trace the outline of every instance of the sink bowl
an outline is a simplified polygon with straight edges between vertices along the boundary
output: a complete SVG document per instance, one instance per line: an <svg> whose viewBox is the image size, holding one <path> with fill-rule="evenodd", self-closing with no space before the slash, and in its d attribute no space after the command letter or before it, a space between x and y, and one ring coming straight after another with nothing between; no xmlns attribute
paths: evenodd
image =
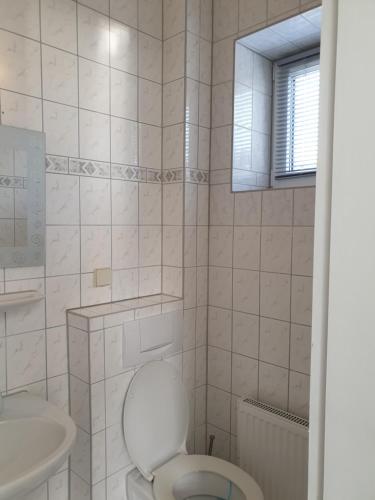
<svg viewBox="0 0 375 500"><path fill-rule="evenodd" d="M69 416L52 404L28 393L23 392L3 398L4 407L0 417L0 500L8 499L28 493L45 481L59 469L66 459L74 444L76 436L76 427L73 421Z"/></svg>

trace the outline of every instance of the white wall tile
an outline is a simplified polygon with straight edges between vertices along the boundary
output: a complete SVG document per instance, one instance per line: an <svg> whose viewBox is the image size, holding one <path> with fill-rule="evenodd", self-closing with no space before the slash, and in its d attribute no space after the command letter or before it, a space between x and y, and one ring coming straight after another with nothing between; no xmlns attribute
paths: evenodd
<svg viewBox="0 0 375 500"><path fill-rule="evenodd" d="M214 387L208 386L207 391L207 417L209 422L217 427L221 429L229 432L230 428L230 415L231 397L229 393L225 392Z"/></svg>
<svg viewBox="0 0 375 500"><path fill-rule="evenodd" d="M80 284L79 275L70 275L72 276L52 277L46 278L46 295L47 323L47 327L52 327L65 324L66 320L66 310L72 308L79 306L80 298Z"/></svg>
<svg viewBox="0 0 375 500"><path fill-rule="evenodd" d="M232 308L232 287L227 285L232 282L232 269L227 268L211 267L210 269L209 292L209 304L213 306L225 308L230 309Z"/></svg>
<svg viewBox="0 0 375 500"><path fill-rule="evenodd" d="M163 45L163 82L166 83L174 81L180 78L184 77L185 65L185 33L183 32L166 40Z"/></svg>
<svg viewBox="0 0 375 500"><path fill-rule="evenodd" d="M48 328L46 331L47 353L47 375L49 378L61 375L67 372L67 334L65 326L60 326L53 328Z"/></svg>
<svg viewBox="0 0 375 500"><path fill-rule="evenodd" d="M110 63L112 67L136 75L138 70L137 59L138 48L137 45L137 31L130 27L111 20L110 25Z"/></svg>
<svg viewBox="0 0 375 500"><path fill-rule="evenodd" d="M289 362L289 350L290 328L290 323L261 317L260 320L260 347L259 358L263 361L288 368Z"/></svg>
<svg viewBox="0 0 375 500"><path fill-rule="evenodd" d="M75 1L71 0L41 0L41 28L42 42L58 48L66 50L73 53L77 53L77 21L76 17L77 5Z"/></svg>
<svg viewBox="0 0 375 500"><path fill-rule="evenodd" d="M7 339L7 386L9 390L26 384L35 382L45 378L46 374L45 357L45 330L35 332L12 336Z"/></svg>
<svg viewBox="0 0 375 500"><path fill-rule="evenodd" d="M106 429L106 441L107 463L107 473L110 475L127 466L131 464L130 458L127 451L123 437L122 422L121 424L115 425Z"/></svg>
<svg viewBox="0 0 375 500"><path fill-rule="evenodd" d="M309 387L310 377L306 375L298 373L292 371L290 374L289 389L289 401L288 410L293 413L304 418L308 418L309 414Z"/></svg>
<svg viewBox="0 0 375 500"><path fill-rule="evenodd" d="M82 110L79 113L79 126L80 148L80 157L100 161L110 161L110 120L109 116L104 115L90 111Z"/></svg>
<svg viewBox="0 0 375 500"><path fill-rule="evenodd" d="M106 426L118 425L122 423L122 415L125 395L134 374L133 370L107 379L106 378L105 384L106 406Z"/></svg>
<svg viewBox="0 0 375 500"><path fill-rule="evenodd" d="M250 397L257 398L258 390L258 361L248 357L237 354L232 354L232 393L241 397Z"/></svg>
<svg viewBox="0 0 375 500"><path fill-rule="evenodd" d="M308 276L312 276L313 266L314 233L314 229L311 227L293 227L293 242L292 265L292 273L295 274Z"/></svg>
<svg viewBox="0 0 375 500"><path fill-rule="evenodd" d="M161 170L161 149L162 133L160 127L152 126L144 124L140 124L139 129L139 163L141 167L145 167L154 169Z"/></svg>
<svg viewBox="0 0 375 500"><path fill-rule="evenodd" d="M284 0L280 2L276 0L270 0L268 4L268 17L270 18L278 16L294 9L298 9L299 5L297 0Z"/></svg>
<svg viewBox="0 0 375 500"><path fill-rule="evenodd" d="M231 193L229 185L219 185L215 186L211 186L210 195L210 224L215 225L233 225L234 205L234 195Z"/></svg>
<svg viewBox="0 0 375 500"><path fill-rule="evenodd" d="M238 32L238 0L215 0L215 5L213 21L213 34L214 40L220 40Z"/></svg>
<svg viewBox="0 0 375 500"><path fill-rule="evenodd" d="M280 225L292 225L293 199L293 195L291 190L271 190L263 192L262 209L262 224L265 225L275 226Z"/></svg>
<svg viewBox="0 0 375 500"><path fill-rule="evenodd" d="M241 31L256 25L265 21L267 16L267 4L262 0L239 0L239 30Z"/></svg>
<svg viewBox="0 0 375 500"><path fill-rule="evenodd" d="M43 98L49 100L73 106L77 106L78 102L77 69L77 57L64 51L44 45L42 45L42 68L43 90Z"/></svg>
<svg viewBox="0 0 375 500"><path fill-rule="evenodd" d="M6 335L12 335L35 330L41 330L45 328L45 301L43 300L36 303L25 305L13 310L8 311L6 314ZM37 279L32 279L12 281L7 281L5 285L5 292L13 292L33 289L38 291L44 295L45 291L43 279L39 278Z"/></svg>
<svg viewBox="0 0 375 500"><path fill-rule="evenodd" d="M234 238L233 261L234 267L243 269L258 270L260 261L260 229L256 227L234 227Z"/></svg>
<svg viewBox="0 0 375 500"><path fill-rule="evenodd" d="M139 188L137 183L129 182L118 180L112 180L111 183L112 201L112 224L117 225L138 225L138 190Z"/></svg>
<svg viewBox="0 0 375 500"><path fill-rule="evenodd" d="M227 351L213 347L208 347L208 363L207 367L208 371L208 384L229 392L231 388L231 353Z"/></svg>
<svg viewBox="0 0 375 500"><path fill-rule="evenodd" d="M78 111L76 108L51 102L43 101L43 108L44 130L46 134L46 150L47 154L78 157Z"/></svg>
<svg viewBox="0 0 375 500"><path fill-rule="evenodd" d="M138 267L139 261L138 233L139 233L138 227L132 226L114 226L112 229L112 263L113 269L117 269L134 268Z"/></svg>
<svg viewBox="0 0 375 500"><path fill-rule="evenodd" d="M315 188L305 188L303 189L296 189L294 192L294 208L293 221L294 225L299 226L314 226L315 204Z"/></svg>
<svg viewBox="0 0 375 500"><path fill-rule="evenodd" d="M161 266L154 266L152 267L141 267L139 270L139 290L138 295L141 296L153 295L161 293Z"/></svg>
<svg viewBox="0 0 375 500"><path fill-rule="evenodd" d="M312 305L312 278L308 277L294 276L292 278L291 312L292 322L307 325L311 325Z"/></svg>
<svg viewBox="0 0 375 500"><path fill-rule="evenodd" d="M166 126L175 124L183 122L184 116L184 79L178 79L180 80L163 85L163 125Z"/></svg>
<svg viewBox="0 0 375 500"><path fill-rule="evenodd" d="M264 271L290 274L291 270L291 258L292 236L292 231L291 227L263 227L261 233L261 270Z"/></svg>
<svg viewBox="0 0 375 500"><path fill-rule="evenodd" d="M161 126L162 95L162 89L160 84L143 79L139 79L139 105L138 103L139 111L139 118L140 122L149 124L150 125Z"/></svg>
<svg viewBox="0 0 375 500"><path fill-rule="evenodd" d="M80 3L100 12L107 15L109 14L109 8L110 0L82 0Z"/></svg>
<svg viewBox="0 0 375 500"><path fill-rule="evenodd" d="M234 310L254 314L258 314L259 310L259 272L255 271L233 269L233 306Z"/></svg>
<svg viewBox="0 0 375 500"><path fill-rule="evenodd" d="M159 265L161 261L161 227L153 226L141 226L139 229L139 259L141 267Z"/></svg>
<svg viewBox="0 0 375 500"><path fill-rule="evenodd" d="M36 97L41 97L41 78L40 45L36 42L14 34L0 30L0 58L7 71L2 71L0 75L0 85L2 89L10 90Z"/></svg>
<svg viewBox="0 0 375 500"><path fill-rule="evenodd" d="M79 254L80 252L80 234L78 226L46 226L46 276L53 276L69 274L75 274L80 272Z"/></svg>
<svg viewBox="0 0 375 500"><path fill-rule="evenodd" d="M139 221L140 225L161 225L161 184L141 183L139 185Z"/></svg>
<svg viewBox="0 0 375 500"><path fill-rule="evenodd" d="M109 108L110 104L109 99L110 92L109 91L109 69L102 65L79 57L79 101L80 107L93 111L104 113L109 113Z"/></svg>
<svg viewBox="0 0 375 500"><path fill-rule="evenodd" d="M184 30L185 24L185 2L182 0L163 0L163 29L164 39L167 39L174 35Z"/></svg>
<svg viewBox="0 0 375 500"><path fill-rule="evenodd" d="M2 124L16 127L25 128L33 130L42 131L42 102L40 99L34 98L11 92L5 91L0 91L2 118Z"/></svg>
<svg viewBox="0 0 375 500"><path fill-rule="evenodd" d="M137 6L137 0L110 0L110 16L115 19L123 23L136 28L138 23Z"/></svg>
<svg viewBox="0 0 375 500"><path fill-rule="evenodd" d="M290 294L291 280L289 275L281 274L266 273L262 272L260 278L260 315L266 317L288 321L290 320Z"/></svg>
<svg viewBox="0 0 375 500"><path fill-rule="evenodd" d="M259 316L238 312L233 312L233 352L254 358L258 358L259 350Z"/></svg>
<svg viewBox="0 0 375 500"><path fill-rule="evenodd" d="M162 75L161 70L162 64L162 43L149 36L139 32L139 76L158 83L162 83Z"/></svg>
<svg viewBox="0 0 375 500"><path fill-rule="evenodd" d="M311 344L311 328L306 326L291 324L291 334L290 357L290 369L307 374L311 373L310 372Z"/></svg>
<svg viewBox="0 0 375 500"><path fill-rule="evenodd" d="M46 173L46 224L67 224L78 225L79 221L79 178L77 177Z"/></svg>
<svg viewBox="0 0 375 500"><path fill-rule="evenodd" d="M105 330L105 374L106 378L116 375L124 371L123 364L122 344L123 342L123 333L122 326L115 327L109 328Z"/></svg>
<svg viewBox="0 0 375 500"><path fill-rule="evenodd" d="M111 267L111 230L109 226L81 226L81 273L87 273L92 272L96 269L100 268Z"/></svg>
<svg viewBox="0 0 375 500"><path fill-rule="evenodd" d="M100 63L107 64L109 63L109 43L110 39L109 32L109 22L108 18L101 14L78 4L78 54L86 58Z"/></svg>
<svg viewBox="0 0 375 500"><path fill-rule="evenodd" d="M87 177L82 177L80 180L80 197L81 219L81 224L88 225L96 225L100 224L107 225L111 223L111 211L110 182L108 179L99 179Z"/></svg>
<svg viewBox="0 0 375 500"><path fill-rule="evenodd" d="M129 165L137 165L138 161L138 124L135 122L111 116L111 162Z"/></svg>
<svg viewBox="0 0 375 500"><path fill-rule="evenodd" d="M275 406L278 408L286 410L288 402L288 371L287 369L267 364L261 362L259 366L259 397L261 401Z"/></svg>
<svg viewBox="0 0 375 500"><path fill-rule="evenodd" d="M224 226L223 227L217 226L210 226L210 244L209 248L210 250L209 259L210 265L215 266L228 267L232 267L232 260L233 238L233 228Z"/></svg>
<svg viewBox="0 0 375 500"><path fill-rule="evenodd" d="M18 0L14 1L6 0L0 4L0 28L34 39L39 40L40 36L39 15L39 2L36 0Z"/></svg>
<svg viewBox="0 0 375 500"><path fill-rule="evenodd" d="M138 0L139 18L139 29L144 32L160 39L162 38L162 0Z"/></svg>
<svg viewBox="0 0 375 500"><path fill-rule="evenodd" d="M137 77L115 69L111 69L111 114L115 116L132 120L137 120L138 114L138 84Z"/></svg>

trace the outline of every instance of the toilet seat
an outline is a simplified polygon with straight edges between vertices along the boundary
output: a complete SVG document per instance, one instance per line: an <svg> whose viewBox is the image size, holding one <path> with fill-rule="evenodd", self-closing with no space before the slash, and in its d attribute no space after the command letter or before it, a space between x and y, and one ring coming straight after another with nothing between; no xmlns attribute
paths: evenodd
<svg viewBox="0 0 375 500"><path fill-rule="evenodd" d="M226 461L211 456L199 455L185 455L179 454L156 470L154 472L153 491L155 500L177 500L174 494L176 483L187 474L197 472L207 472L214 473L232 482L243 494L246 500L263 500L263 495L260 488L252 477L238 467Z"/></svg>
<svg viewBox="0 0 375 500"><path fill-rule="evenodd" d="M181 381L181 377L170 364L164 361L153 361L140 368L134 376L129 386L124 403L123 426L125 442L131 460L141 474L152 486L152 492L155 500L186 500L190 498L219 498L235 500L264 500L263 494L254 479L238 467L228 462L211 456L197 455L187 455L186 444L189 411L187 395Z"/></svg>

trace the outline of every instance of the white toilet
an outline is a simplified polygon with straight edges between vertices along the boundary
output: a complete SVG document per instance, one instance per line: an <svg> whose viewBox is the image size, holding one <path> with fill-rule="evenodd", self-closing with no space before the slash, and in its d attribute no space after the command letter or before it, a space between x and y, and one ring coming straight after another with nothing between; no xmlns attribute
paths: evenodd
<svg viewBox="0 0 375 500"><path fill-rule="evenodd" d="M123 421L125 440L129 455L136 468L126 475L127 500L263 500L263 495L259 487L252 477L238 467L226 461L205 455L187 455L186 444L189 413L187 396L179 375L171 365L164 361L153 361L146 364L136 373L131 382L125 399Z"/></svg>

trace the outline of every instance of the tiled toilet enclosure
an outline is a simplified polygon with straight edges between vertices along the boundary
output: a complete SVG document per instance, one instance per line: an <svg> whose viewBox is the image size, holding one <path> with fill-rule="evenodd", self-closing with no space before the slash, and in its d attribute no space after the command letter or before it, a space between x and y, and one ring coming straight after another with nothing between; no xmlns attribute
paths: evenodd
<svg viewBox="0 0 375 500"><path fill-rule="evenodd" d="M173 364L182 373L183 305L183 300L174 297L163 295L154 296L73 310L68 315L70 402L71 414L78 427L77 442L72 454L70 463L71 475L71 500L77 500L105 498L106 492L110 498L125 498L124 482L126 472L132 465L126 449L123 436L122 416L125 394L136 369L149 360L164 359ZM194 435L194 428L189 431Z"/></svg>

